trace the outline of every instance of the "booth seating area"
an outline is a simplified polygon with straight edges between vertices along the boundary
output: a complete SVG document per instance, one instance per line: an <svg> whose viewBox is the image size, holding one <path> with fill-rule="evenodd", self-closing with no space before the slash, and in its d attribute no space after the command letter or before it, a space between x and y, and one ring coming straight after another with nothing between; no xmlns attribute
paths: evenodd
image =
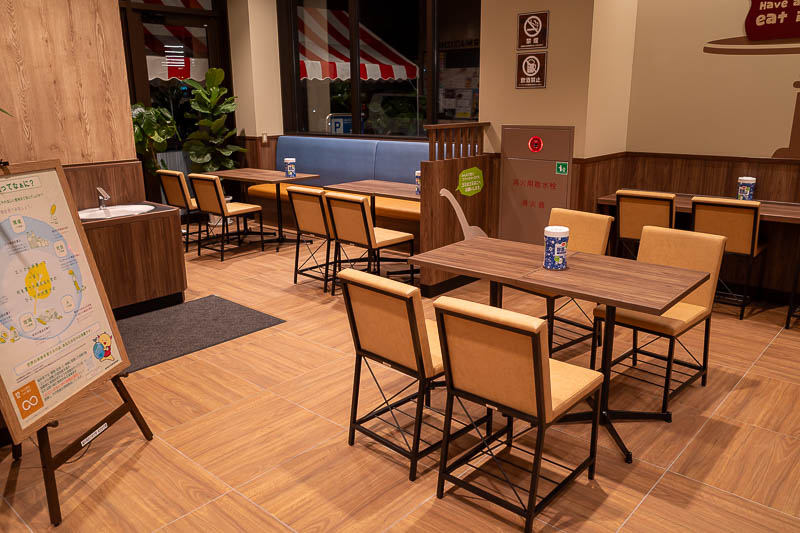
<svg viewBox="0 0 800 533"><path fill-rule="evenodd" d="M296 159L297 173L318 174L319 178L303 186L317 187L361 180L382 180L414 184L415 172L420 169L420 162L428 158L428 143L414 142L359 139L347 139L331 137L297 136L284 135L277 138L275 169L282 169L284 158L291 157ZM378 223L394 229L418 233L420 214L420 202L382 197L377 197L375 208ZM249 199L264 206L266 224L275 220L275 187L270 185L252 185L247 190ZM294 227L287 190L288 183L281 186L281 197L284 204L283 217L285 226Z"/></svg>

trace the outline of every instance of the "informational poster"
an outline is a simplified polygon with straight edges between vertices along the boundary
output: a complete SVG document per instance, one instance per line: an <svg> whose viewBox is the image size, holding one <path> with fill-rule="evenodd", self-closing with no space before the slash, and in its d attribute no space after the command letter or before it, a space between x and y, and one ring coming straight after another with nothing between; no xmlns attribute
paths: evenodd
<svg viewBox="0 0 800 533"><path fill-rule="evenodd" d="M517 54L516 85L516 89L529 88L546 88L547 52L532 52L530 53Z"/></svg>
<svg viewBox="0 0 800 533"><path fill-rule="evenodd" d="M751 0L751 5L745 20L745 29L748 40L759 41L796 38L800 37L800 0Z"/></svg>
<svg viewBox="0 0 800 533"><path fill-rule="evenodd" d="M517 49L522 50L529 49L548 48L549 11L538 12L518 14Z"/></svg>
<svg viewBox="0 0 800 533"><path fill-rule="evenodd" d="M0 172L0 298L0 408L14 440L18 442L43 425L55 411L76 394L97 381L113 376L129 366L127 356L118 337L118 333L59 162L53 161L12 166Z"/></svg>

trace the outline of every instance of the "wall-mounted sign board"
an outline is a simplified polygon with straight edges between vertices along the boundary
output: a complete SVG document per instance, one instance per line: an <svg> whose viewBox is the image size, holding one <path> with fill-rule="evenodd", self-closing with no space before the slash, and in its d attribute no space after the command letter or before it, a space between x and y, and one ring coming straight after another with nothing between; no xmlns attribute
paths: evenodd
<svg viewBox="0 0 800 533"><path fill-rule="evenodd" d="M515 87L518 89L523 89L546 88L547 56L547 51L541 52L518 53L516 60L516 74Z"/></svg>
<svg viewBox="0 0 800 533"><path fill-rule="evenodd" d="M55 418L68 407L72 398L95 383L108 380L130 365L100 279L61 166L57 160L8 166L0 169L0 411L14 441L18 443Z"/></svg>
<svg viewBox="0 0 800 533"><path fill-rule="evenodd" d="M542 245L544 227L548 225L550 210L555 207L568 208L571 176L574 126L517 126L503 125L501 136L501 166L499 217L499 238Z"/></svg>
<svg viewBox="0 0 800 533"><path fill-rule="evenodd" d="M800 37L800 3L796 0L751 0L751 5L745 20L745 30L748 40L757 41L795 38Z"/></svg>
<svg viewBox="0 0 800 533"><path fill-rule="evenodd" d="M518 14L517 19L517 49L521 50L528 49L547 48L548 44L549 22L549 11Z"/></svg>

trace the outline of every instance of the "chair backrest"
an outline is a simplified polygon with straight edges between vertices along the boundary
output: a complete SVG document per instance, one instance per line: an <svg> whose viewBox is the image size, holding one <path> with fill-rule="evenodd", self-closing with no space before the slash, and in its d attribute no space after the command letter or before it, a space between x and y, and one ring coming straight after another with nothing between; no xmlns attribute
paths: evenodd
<svg viewBox="0 0 800 533"><path fill-rule="evenodd" d="M547 325L545 320L490 306L448 297L440 297L434 303L448 388L456 392L460 391L521 412L548 420L553 416L551 391Z"/></svg>
<svg viewBox="0 0 800 533"><path fill-rule="evenodd" d="M296 226L299 232L326 238L330 238L327 213L327 209L324 198L324 191L321 189L298 186L289 186L287 190L293 210L295 216Z"/></svg>
<svg viewBox="0 0 800 533"><path fill-rule="evenodd" d="M606 253L610 230L614 218L610 216L574 210L559 208L553 208L550 213L549 225L566 226L570 229L567 247L569 251L582 252L602 255Z"/></svg>
<svg viewBox="0 0 800 533"><path fill-rule="evenodd" d="M643 229L638 252L637 261L701 271L710 273L710 277L706 282L684 298L682 302L703 306L710 311L712 307L717 284L722 257L725 250L726 237L717 235L649 226Z"/></svg>
<svg viewBox="0 0 800 533"><path fill-rule="evenodd" d="M342 281L343 294L356 350L367 353L361 355L376 356L396 364L422 377L432 377L433 367L420 290L407 284L352 269L346 269L337 275Z"/></svg>
<svg viewBox="0 0 800 533"><path fill-rule="evenodd" d="M375 247L375 237L369 202L369 197L366 196L335 192L325 192L325 198L330 216L331 231L335 239L364 247Z"/></svg>
<svg viewBox="0 0 800 533"><path fill-rule="evenodd" d="M168 205L184 209L191 210L192 208L189 201L191 197L183 172L159 169L157 170L166 201Z"/></svg>
<svg viewBox="0 0 800 533"><path fill-rule="evenodd" d="M220 216L228 216L227 206L219 177L217 176L191 173L188 177L195 192L195 197L199 211L214 214Z"/></svg>
<svg viewBox="0 0 800 533"><path fill-rule="evenodd" d="M693 230L700 232L727 236L726 252L753 255L758 243L760 212L760 202L722 198L700 197L692 197L692 210Z"/></svg>
<svg viewBox="0 0 800 533"><path fill-rule="evenodd" d="M639 239L644 226L654 226L670 228L674 227L676 194L625 189L621 189L616 192L617 220L617 237L625 239Z"/></svg>

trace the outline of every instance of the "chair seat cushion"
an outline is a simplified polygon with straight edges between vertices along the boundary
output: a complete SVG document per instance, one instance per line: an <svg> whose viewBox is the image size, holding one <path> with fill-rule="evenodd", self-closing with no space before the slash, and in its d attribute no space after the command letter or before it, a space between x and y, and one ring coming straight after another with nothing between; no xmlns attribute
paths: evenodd
<svg viewBox="0 0 800 533"><path fill-rule="evenodd" d="M647 330L670 336L679 335L710 314L709 310L702 306L687 303L679 302L661 315L655 315L641 312L622 309L617 309L616 316L616 322L624 325ZM604 305L597 305L594 310L594 317L605 319L606 309Z"/></svg>
<svg viewBox="0 0 800 533"><path fill-rule="evenodd" d="M578 402L587 396L602 383L603 375L599 372L587 368L550 358L550 376L553 420L570 409Z"/></svg>
<svg viewBox="0 0 800 533"><path fill-rule="evenodd" d="M231 202L227 204L227 208L229 215L233 216L238 215L254 212L260 212L262 207L258 205L235 202Z"/></svg>
<svg viewBox="0 0 800 533"><path fill-rule="evenodd" d="M425 323L428 339L430 346L430 350L432 366L432 372L426 377L434 377L443 373L444 369L440 342L437 323L433 320L426 319Z"/></svg>
<svg viewBox="0 0 800 533"><path fill-rule="evenodd" d="M414 240L413 234L378 227L374 227L374 232L376 240L376 247L380 248Z"/></svg>
<svg viewBox="0 0 800 533"><path fill-rule="evenodd" d="M375 215L394 219L398 219L416 221L420 221L420 214L421 206L420 202L410 200L406 200L376 196L375 201Z"/></svg>
<svg viewBox="0 0 800 533"><path fill-rule="evenodd" d="M247 191L248 195L257 198L275 199L276 189L274 184L260 184L248 187ZM289 200L287 189L292 186L302 187L317 190L322 190L321 188L312 186L289 183L280 183L280 189L281 199L285 201Z"/></svg>

